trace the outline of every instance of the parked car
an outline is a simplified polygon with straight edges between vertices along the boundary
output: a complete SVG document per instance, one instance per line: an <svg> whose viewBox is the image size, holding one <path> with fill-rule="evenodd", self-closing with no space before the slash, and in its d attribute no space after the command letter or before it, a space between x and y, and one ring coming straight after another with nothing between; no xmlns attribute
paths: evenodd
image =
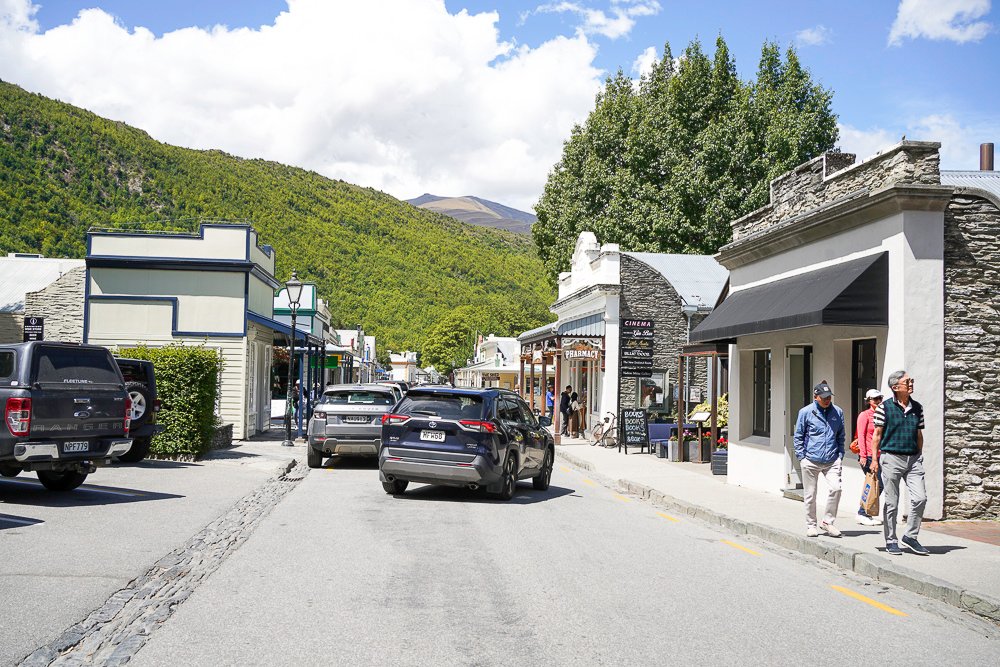
<svg viewBox="0 0 1000 667"><path fill-rule="evenodd" d="M307 451L307 463L310 468L319 468L326 456L377 456L381 442L382 416L398 403L391 387L378 384L346 384L327 386L320 401L316 404L307 429L308 444Z"/></svg>
<svg viewBox="0 0 1000 667"><path fill-rule="evenodd" d="M411 387L411 385L405 381L397 380L385 380L380 382L380 384L390 384L396 386L400 391L403 396L408 392Z"/></svg>
<svg viewBox="0 0 1000 667"><path fill-rule="evenodd" d="M126 389L129 393L132 409L130 432L133 442L131 449L118 457L121 462L137 462L143 460L148 454L153 436L163 430L163 426L156 423L161 404L157 396L154 367L151 361L117 358L115 360L124 377Z"/></svg>
<svg viewBox="0 0 1000 667"><path fill-rule="evenodd" d="M377 383L377 384L389 387L392 391L396 402L402 399L404 393L399 384L392 382L385 381L381 381Z"/></svg>
<svg viewBox="0 0 1000 667"><path fill-rule="evenodd" d="M379 456L379 474L384 490L391 494L403 494L410 482L484 489L506 501L513 497L518 480L532 479L534 489L545 490L549 487L554 460L554 440L545 428L552 422L546 417L536 417L525 402L513 391L498 389L459 389L447 387L418 387L410 390L401 402L383 417L382 444Z"/></svg>
<svg viewBox="0 0 1000 667"><path fill-rule="evenodd" d="M10 478L24 471L36 472L41 483L51 491L67 491L77 488L97 466L109 465L132 447L129 431L132 409L122 374L108 350L97 346L38 341L0 346L0 398L5 406L5 428L0 427L0 474Z"/></svg>

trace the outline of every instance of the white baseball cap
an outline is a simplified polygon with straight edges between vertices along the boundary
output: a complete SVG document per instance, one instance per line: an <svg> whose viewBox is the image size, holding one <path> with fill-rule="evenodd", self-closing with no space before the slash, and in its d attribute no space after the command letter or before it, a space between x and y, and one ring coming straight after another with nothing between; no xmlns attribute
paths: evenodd
<svg viewBox="0 0 1000 667"><path fill-rule="evenodd" d="M883 396L882 392L877 389L870 389L866 392L865 399L868 400L875 398L882 398Z"/></svg>

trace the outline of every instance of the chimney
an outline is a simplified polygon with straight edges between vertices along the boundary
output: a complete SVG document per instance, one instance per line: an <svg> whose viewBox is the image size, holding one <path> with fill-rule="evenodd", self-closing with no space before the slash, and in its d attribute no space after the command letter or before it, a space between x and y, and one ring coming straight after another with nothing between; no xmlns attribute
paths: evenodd
<svg viewBox="0 0 1000 667"><path fill-rule="evenodd" d="M982 143L980 147L980 171L994 171L994 145L991 141L990 143Z"/></svg>

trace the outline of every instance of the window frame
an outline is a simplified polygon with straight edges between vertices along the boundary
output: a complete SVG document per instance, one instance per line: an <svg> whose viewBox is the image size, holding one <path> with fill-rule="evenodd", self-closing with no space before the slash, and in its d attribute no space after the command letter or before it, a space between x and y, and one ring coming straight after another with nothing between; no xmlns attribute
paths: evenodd
<svg viewBox="0 0 1000 667"><path fill-rule="evenodd" d="M752 377L752 406L751 435L770 438L770 431L772 411L771 399L773 355L770 349L753 350ZM762 400L763 405L759 405Z"/></svg>

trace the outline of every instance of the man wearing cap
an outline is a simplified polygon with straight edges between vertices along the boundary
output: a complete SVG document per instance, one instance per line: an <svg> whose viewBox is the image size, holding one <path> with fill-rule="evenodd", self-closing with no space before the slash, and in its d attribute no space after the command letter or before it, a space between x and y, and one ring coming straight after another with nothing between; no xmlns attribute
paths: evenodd
<svg viewBox="0 0 1000 667"><path fill-rule="evenodd" d="M911 398L914 382L904 370L892 372L888 377L888 385L895 396L885 401L876 409L873 419L875 428L872 442L873 458L872 468L880 473L885 482L884 503L884 534L886 542L886 552L890 555L902 554L896 539L896 521L898 506L900 480L905 481L910 500L907 528L901 541L916 555L928 555L929 551L917 540L926 503L926 492L922 451L923 443L924 415L922 405Z"/></svg>
<svg viewBox="0 0 1000 667"><path fill-rule="evenodd" d="M867 408L858 415L855 433L859 450L859 464L866 475L870 471L873 458L872 441L874 430L873 416L882 401L883 395L878 389L869 389L865 396ZM857 522L862 525L873 526L882 524L881 518L869 516L863 506L859 506ZM881 494L882 488L881 476L879 473L879 494Z"/></svg>
<svg viewBox="0 0 1000 667"><path fill-rule="evenodd" d="M799 411L793 438L795 454L801 465L807 526L806 534L810 537L818 536L820 527L831 537L838 537L842 534L834 525L841 495L842 460L844 453L845 432L843 412L832 400L833 394L829 384L824 380L814 387L814 402ZM816 503L816 489L820 474L824 475L829 491L823 520L817 528Z"/></svg>

